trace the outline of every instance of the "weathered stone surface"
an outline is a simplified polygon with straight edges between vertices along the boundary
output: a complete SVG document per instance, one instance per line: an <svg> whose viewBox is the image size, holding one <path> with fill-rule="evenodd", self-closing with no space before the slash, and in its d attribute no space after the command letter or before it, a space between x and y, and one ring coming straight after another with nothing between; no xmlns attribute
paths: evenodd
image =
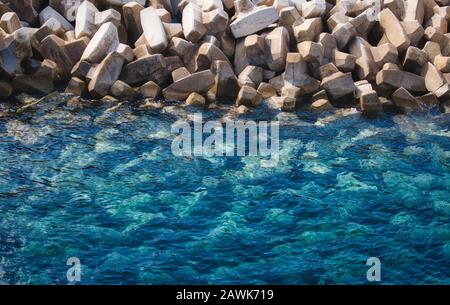
<svg viewBox="0 0 450 305"><path fill-rule="evenodd" d="M88 85L88 90L91 95L99 97L102 97L108 94L109 90L118 78L121 72L124 60L122 56L116 52L111 52L104 58L96 68L91 80Z"/></svg>
<svg viewBox="0 0 450 305"><path fill-rule="evenodd" d="M266 62L269 69L275 72L280 72L284 69L286 62L286 56L289 51L289 46L290 40L288 31L283 27L277 27L265 36L266 56Z"/></svg>
<svg viewBox="0 0 450 305"><path fill-rule="evenodd" d="M9 4L12 9L18 14L20 19L27 22L31 24L35 22L38 16L38 13L36 9L33 5L33 1L31 0L16 0L14 1L10 1Z"/></svg>
<svg viewBox="0 0 450 305"><path fill-rule="evenodd" d="M234 57L235 52L235 48L236 44L235 40L230 31L224 31L224 32L217 34L219 40L221 45L221 50L230 58Z"/></svg>
<svg viewBox="0 0 450 305"><path fill-rule="evenodd" d="M64 47L69 55L72 61L73 62L77 62L81 57L84 51L89 43L89 38L87 37L82 37L82 38L74 40L69 41L65 43Z"/></svg>
<svg viewBox="0 0 450 305"><path fill-rule="evenodd" d="M186 39L192 42L196 42L200 40L206 33L207 29L203 23L202 19L202 15L201 8L193 2L189 2L184 9L182 15L182 23L184 35Z"/></svg>
<svg viewBox="0 0 450 305"><path fill-rule="evenodd" d="M326 90L323 89L317 92L312 96L314 102L315 101L322 99L328 100L328 94L327 96Z"/></svg>
<svg viewBox="0 0 450 305"><path fill-rule="evenodd" d="M48 0L49 6L50 6L63 16L69 21L73 21L76 17L76 9L79 7L80 3L78 2L73 2L62 0ZM33 0L32 3L35 9L39 10L43 7L42 6L45 1L43 0Z"/></svg>
<svg viewBox="0 0 450 305"><path fill-rule="evenodd" d="M202 9L205 13L206 12L212 11L216 9L224 10L224 5L221 0L203 0L202 3Z"/></svg>
<svg viewBox="0 0 450 305"><path fill-rule="evenodd" d="M236 107L243 105L249 107L253 107L257 106L261 103L262 99L262 97L257 91L257 90L252 87L248 86L243 86L240 90L237 97L236 102Z"/></svg>
<svg viewBox="0 0 450 305"><path fill-rule="evenodd" d="M303 2L301 6L302 15L304 18L308 18L321 17L325 14L326 10L326 4L325 0L314 0L307 2Z"/></svg>
<svg viewBox="0 0 450 305"><path fill-rule="evenodd" d="M195 71L205 70L210 68L212 62L218 60L227 62L231 67L231 64L226 56L219 48L214 45L210 43L204 42L200 47L197 52L196 59Z"/></svg>
<svg viewBox="0 0 450 305"><path fill-rule="evenodd" d="M354 70L356 61L356 56L342 52L341 52L336 49L331 53L331 55L330 59L333 63L340 71L345 72L350 72Z"/></svg>
<svg viewBox="0 0 450 305"><path fill-rule="evenodd" d="M356 35L356 30L354 26L349 22L342 24L338 24L333 30L332 34L335 38L338 46L338 48L342 50Z"/></svg>
<svg viewBox="0 0 450 305"><path fill-rule="evenodd" d="M439 100L444 101L449 100L450 98L450 85L446 83L433 92Z"/></svg>
<svg viewBox="0 0 450 305"><path fill-rule="evenodd" d="M220 48L220 42L215 36L207 34L207 35L204 36L202 40L202 43L209 43L213 45L218 48Z"/></svg>
<svg viewBox="0 0 450 305"><path fill-rule="evenodd" d="M332 32L337 25L346 23L350 21L350 18L346 15L344 11L339 11L332 13L330 10L330 16L327 20L327 25Z"/></svg>
<svg viewBox="0 0 450 305"><path fill-rule="evenodd" d="M95 24L95 14L99 12L95 5L89 1L85 1L77 8L75 27L75 37L80 38L84 36L91 37L96 33L97 27Z"/></svg>
<svg viewBox="0 0 450 305"><path fill-rule="evenodd" d="M196 92L192 92L187 98L186 101L186 105L195 106L201 107L206 105L206 99L200 94Z"/></svg>
<svg viewBox="0 0 450 305"><path fill-rule="evenodd" d="M448 4L445 6L434 5L433 10L434 14L436 14L446 18L446 19L450 19L450 6L447 5L450 3L446 3ZM446 1L448 2L448 0L444 0Z"/></svg>
<svg viewBox="0 0 450 305"><path fill-rule="evenodd" d="M248 60L248 63L252 65L261 66L265 65L266 59L266 41L262 36L255 34L247 36L244 40L245 56Z"/></svg>
<svg viewBox="0 0 450 305"><path fill-rule="evenodd" d="M402 21L401 24L410 40L410 44L413 46L417 46L422 39L422 38L424 34L424 29L420 23L416 21Z"/></svg>
<svg viewBox="0 0 450 305"><path fill-rule="evenodd" d="M439 45L437 42L427 41L423 49L423 51L427 54L428 58L431 62L434 62L436 56L441 55L441 50Z"/></svg>
<svg viewBox="0 0 450 305"><path fill-rule="evenodd" d="M53 82L58 79L57 78L58 74L57 73L57 68L58 68L57 64L53 61L48 59L45 59L41 62L37 61L38 64L29 71L29 74L31 74L36 78L47 79L52 82Z"/></svg>
<svg viewBox="0 0 450 305"><path fill-rule="evenodd" d="M185 67L181 67L179 68L174 70L171 74L173 82L179 81L178 80L188 76L191 74Z"/></svg>
<svg viewBox="0 0 450 305"><path fill-rule="evenodd" d="M383 67L384 64L389 63L397 63L398 61L398 53L397 49L393 44L389 43L385 43L376 47L372 47L370 48L373 59L375 63L379 68Z"/></svg>
<svg viewBox="0 0 450 305"><path fill-rule="evenodd" d="M156 10L152 7L148 7L140 11L141 23L143 31L143 34L147 42L150 46L156 53L161 52L168 46L168 42L164 28L159 16L157 14Z"/></svg>
<svg viewBox="0 0 450 305"><path fill-rule="evenodd" d="M424 78L415 74L408 72L397 70L385 70L383 69L377 73L376 80L377 85L382 86L382 85L386 86L390 86L394 88L398 88L402 87L409 91L414 92L423 92L426 90Z"/></svg>
<svg viewBox="0 0 450 305"><path fill-rule="evenodd" d="M446 73L450 72L450 57L448 56L443 56L439 54L435 57L433 62L437 69L442 72L445 73Z"/></svg>
<svg viewBox="0 0 450 305"><path fill-rule="evenodd" d="M269 83L263 82L261 82L257 90L260 95L265 99L277 95L276 89Z"/></svg>
<svg viewBox="0 0 450 305"><path fill-rule="evenodd" d="M90 82L93 78L95 74L96 70L99 65L100 64L92 64L91 67L86 75L85 79L86 79L87 82Z"/></svg>
<svg viewBox="0 0 450 305"><path fill-rule="evenodd" d="M151 81L148 82L142 85L138 88L138 93L144 98L150 98L154 99L158 97L161 91L161 88L155 82Z"/></svg>
<svg viewBox="0 0 450 305"><path fill-rule="evenodd" d="M39 14L39 18L41 25L45 23L48 20L52 18L56 19L63 26L66 31L70 31L74 29L73 25L69 22L66 19L50 6L47 6L46 8L42 10Z"/></svg>
<svg viewBox="0 0 450 305"><path fill-rule="evenodd" d="M250 64L250 60L247 58L246 53L245 43L245 39L240 39L236 41L236 46L234 60L234 68L235 72L237 75L242 72L242 71L246 66Z"/></svg>
<svg viewBox="0 0 450 305"><path fill-rule="evenodd" d="M284 8L279 11L279 18L278 25L284 27L289 32L290 40L295 42L295 38L292 26L296 21L302 18L296 8L292 6Z"/></svg>
<svg viewBox="0 0 450 305"><path fill-rule="evenodd" d="M394 103L402 112L407 113L421 110L419 101L413 96L404 88L400 87L393 93L392 98L392 99Z"/></svg>
<svg viewBox="0 0 450 305"><path fill-rule="evenodd" d="M403 65L403 69L418 74L422 68L428 60L428 55L423 51L415 47L411 46L407 49L407 51L404 58Z"/></svg>
<svg viewBox="0 0 450 305"><path fill-rule="evenodd" d="M146 56L155 54L148 44L142 44L144 45L140 45L133 49L133 55L138 59Z"/></svg>
<svg viewBox="0 0 450 305"><path fill-rule="evenodd" d="M131 42L134 43L143 33L143 29L142 29L140 13L144 8L143 6L136 2L129 2L122 7L123 17L125 25Z"/></svg>
<svg viewBox="0 0 450 305"><path fill-rule="evenodd" d="M48 78L39 78L32 75L27 75L19 74L14 77L12 82L14 89L19 92L24 92L32 94L48 94L55 90L52 80Z"/></svg>
<svg viewBox="0 0 450 305"><path fill-rule="evenodd" d="M127 45L120 42L116 50L116 52L117 52L124 58L126 62L132 62L135 56L133 51L130 46Z"/></svg>
<svg viewBox="0 0 450 305"><path fill-rule="evenodd" d="M75 95L80 96L86 93L87 91L87 86L86 82L76 77L72 77L67 86L65 90L66 95L67 94L71 94Z"/></svg>
<svg viewBox="0 0 450 305"><path fill-rule="evenodd" d="M198 72L192 74L173 83L167 87L162 91L165 99L170 100L183 100L187 98L191 92L206 93L214 84L214 75L209 69L204 71Z"/></svg>
<svg viewBox="0 0 450 305"><path fill-rule="evenodd" d="M270 80L271 79L276 76L277 73L271 70L264 69L263 72L263 80L266 81Z"/></svg>
<svg viewBox="0 0 450 305"><path fill-rule="evenodd" d="M285 83L283 87L288 87L284 90L293 89L289 87L301 88L301 92L298 92L298 94L310 94L318 90L320 82L308 75L308 70L306 61L303 58L300 53L287 53L285 73L284 71L283 76Z"/></svg>
<svg viewBox="0 0 450 305"><path fill-rule="evenodd" d="M432 64L428 62L428 63L424 65L420 74L424 77L426 89L431 92L434 92L446 83L445 79L442 73Z"/></svg>
<svg viewBox="0 0 450 305"><path fill-rule="evenodd" d="M217 99L225 99L234 100L239 92L240 88L238 80L234 73L232 68L228 62L219 60L213 62L211 69L215 76L216 96Z"/></svg>
<svg viewBox="0 0 450 305"><path fill-rule="evenodd" d="M417 99L421 105L422 108L431 108L438 107L440 103L439 99L432 93L428 93L426 94L416 98Z"/></svg>
<svg viewBox="0 0 450 305"><path fill-rule="evenodd" d="M95 15L94 21L96 26L99 27L103 24L107 22L111 22L119 28L121 25L121 15L117 10L113 9L108 9L101 12L97 12Z"/></svg>
<svg viewBox="0 0 450 305"><path fill-rule="evenodd" d="M181 37L184 35L183 32L183 28L181 23L167 23L163 22L163 26L166 33L167 37L169 40L173 37Z"/></svg>
<svg viewBox="0 0 450 305"><path fill-rule="evenodd" d="M166 67L167 71L170 73L176 69L183 67L183 63L182 59L178 56L167 56L169 57L165 57Z"/></svg>
<svg viewBox="0 0 450 305"><path fill-rule="evenodd" d="M359 79L366 79L369 81L373 81L378 70L379 69L373 58L371 50L371 45L362 38L361 37L357 37L350 43L349 47L350 53L356 57L355 66L356 73Z"/></svg>
<svg viewBox="0 0 450 305"><path fill-rule="evenodd" d="M80 60L86 60L93 63L98 63L109 53L116 50L119 44L120 43L116 26L113 23L109 22L102 25L98 30L90 41L83 53Z"/></svg>
<svg viewBox="0 0 450 305"><path fill-rule="evenodd" d="M402 19L405 13L405 5L403 0L384 0L383 5L383 7L388 8L399 20Z"/></svg>
<svg viewBox="0 0 450 305"><path fill-rule="evenodd" d="M237 13L237 17L230 25L231 31L234 37L238 38L253 34L265 28L272 23L276 22L279 18L278 13L275 7L255 7L250 0L235 0L235 8Z"/></svg>
<svg viewBox="0 0 450 305"><path fill-rule="evenodd" d="M318 99L311 104L311 110L315 112L322 112L335 110L332 104L326 99Z"/></svg>
<svg viewBox="0 0 450 305"><path fill-rule="evenodd" d="M352 95L356 89L352 78L350 73L336 72L322 79L321 87L326 90L328 96L333 99L338 99L347 95Z"/></svg>
<svg viewBox="0 0 450 305"><path fill-rule="evenodd" d="M447 54L448 50L449 50L450 38L445 35L436 29L432 27L427 27L424 33L424 37L426 40L438 43L440 47L443 54Z"/></svg>
<svg viewBox="0 0 450 305"><path fill-rule="evenodd" d="M382 105L377 94L373 89L370 83L364 80L365 81L360 81L355 83L356 86L355 97L359 99L359 104L362 112L369 115L373 115L378 113L382 111Z"/></svg>
<svg viewBox="0 0 450 305"><path fill-rule="evenodd" d="M6 32L10 34L22 27L20 20L16 13L12 12L7 12L1 16L0 23L0 28L1 28Z"/></svg>
<svg viewBox="0 0 450 305"><path fill-rule="evenodd" d="M293 97L289 96L272 96L267 100L269 107L282 110L283 111L291 111L295 110L296 104L297 99Z"/></svg>
<svg viewBox="0 0 450 305"><path fill-rule="evenodd" d="M367 40L367 36L372 30L377 21L377 14L374 8L367 8L358 15L350 20L349 21L353 26L356 32L356 36L362 37Z"/></svg>
<svg viewBox="0 0 450 305"><path fill-rule="evenodd" d="M263 80L263 69L260 67L249 65L240 73L238 79L242 85L246 85L255 88L257 88L259 85Z"/></svg>
<svg viewBox="0 0 450 305"><path fill-rule="evenodd" d="M322 33L320 34L319 35L317 41L319 43L323 46L324 50L324 57L325 59L329 59L332 55L332 53L337 47L336 39L330 34L328 33Z"/></svg>
<svg viewBox="0 0 450 305"><path fill-rule="evenodd" d="M180 57L178 56L167 56L169 57L165 57L166 67L168 73L170 73L176 69L183 67L183 63Z"/></svg>
<svg viewBox="0 0 450 305"><path fill-rule="evenodd" d="M391 11L390 9L386 8L379 13L379 24L383 29L385 33L387 38L400 52L406 50L410 44L410 40L401 24L395 15Z"/></svg>
<svg viewBox="0 0 450 305"><path fill-rule="evenodd" d="M78 61L73 67L71 71L71 75L74 77L79 78L83 80L85 79L93 65L93 64L90 63L86 61Z"/></svg>
<svg viewBox="0 0 450 305"><path fill-rule="evenodd" d="M172 18L172 17L169 11L164 8L160 8L155 8L156 15L158 16L162 23L163 22L167 22L165 23L171 22Z"/></svg>
<svg viewBox="0 0 450 305"><path fill-rule="evenodd" d="M146 2L146 0L103 0L107 3L114 6L122 6L127 4L131 2L136 2L141 5L144 6Z"/></svg>
<svg viewBox="0 0 450 305"><path fill-rule="evenodd" d="M326 77L331 75L332 74L339 72L338 68L332 63L327 63L327 64L320 66L319 71L320 79L324 79Z"/></svg>
<svg viewBox="0 0 450 305"><path fill-rule="evenodd" d="M53 61L57 64L58 69L58 73L64 78L68 76L70 71L69 69L74 65L74 61L65 47L65 41L64 41L55 35L48 35L41 43L47 47L43 48L44 57L49 59Z"/></svg>
<svg viewBox="0 0 450 305"><path fill-rule="evenodd" d="M224 8L220 8L209 11L203 11L202 14L202 21L207 30L208 33L215 35L226 30L228 23L228 18L229 20L228 14L222 9ZM218 4L221 1L217 1Z"/></svg>
<svg viewBox="0 0 450 305"><path fill-rule="evenodd" d="M241 105L237 107L236 106L234 110L236 114L240 115L245 114L246 114L251 110L247 109L249 108L243 105Z"/></svg>
<svg viewBox="0 0 450 305"><path fill-rule="evenodd" d="M31 38L31 44L34 50L36 50L42 57L44 53L43 48L41 41L49 35L53 34L56 36L61 36L64 32L64 30L59 22L55 19L51 18L38 29ZM1 40L7 42L5 38L1 37L1 28L0 30L0 49L5 48L1 46ZM13 39L13 35L9 35L8 38ZM6 43L9 45L11 41Z"/></svg>
<svg viewBox="0 0 450 305"><path fill-rule="evenodd" d="M305 19L302 23L300 19L298 22L294 23L293 28L294 35L298 43L305 41L314 41L317 36L321 33L323 29L322 26L322 22L321 18L311 18L309 19Z"/></svg>
<svg viewBox="0 0 450 305"><path fill-rule="evenodd" d="M153 81L159 85L161 85L166 80L170 73L167 69L167 65L163 56L159 54L154 54L143 57L125 65L119 79L132 86L138 86L144 83L149 81Z"/></svg>
<svg viewBox="0 0 450 305"><path fill-rule="evenodd" d="M425 27L432 27L436 29L438 31L442 33L446 33L447 31L447 20L446 18L436 14L434 14L431 19L428 20L428 22L426 22Z"/></svg>
<svg viewBox="0 0 450 305"><path fill-rule="evenodd" d="M321 63L324 55L324 49L322 45L318 43L310 41L305 41L298 44L297 45L298 52L300 53L303 59L307 62L312 62Z"/></svg>
<svg viewBox="0 0 450 305"><path fill-rule="evenodd" d="M179 56L182 59L185 66L190 72L195 72L196 69L195 54L197 47L196 45L190 42L178 37L173 37L170 42L169 47L169 52L173 55Z"/></svg>
<svg viewBox="0 0 450 305"><path fill-rule="evenodd" d="M206 102L210 104L211 105L209 106L214 108L214 105L218 105L216 104L217 100L215 86L213 86L207 91L205 95L206 95Z"/></svg>
<svg viewBox="0 0 450 305"><path fill-rule="evenodd" d="M4 3L2 2L0 2L0 15L3 15L5 13L10 12L12 11L10 7ZM16 1L19 2L21 1ZM31 4L32 6L32 3Z"/></svg>
<svg viewBox="0 0 450 305"><path fill-rule="evenodd" d="M120 80L117 80L112 86L110 90L110 93L115 97L119 99L132 99L137 94L136 90L124 82Z"/></svg>
<svg viewBox="0 0 450 305"><path fill-rule="evenodd" d="M273 4L272 5L276 8L277 12L279 12L284 8L288 7L290 4L288 0L272 0ZM269 5L269 3L265 2L264 1L264 5Z"/></svg>
<svg viewBox="0 0 450 305"><path fill-rule="evenodd" d="M301 97L306 93L304 92L305 88L304 87L300 88L291 84L291 83L285 81L283 85L280 90L280 96L285 96L293 98L297 100L298 98L300 101Z"/></svg>
<svg viewBox="0 0 450 305"><path fill-rule="evenodd" d="M423 23L424 15L424 7L423 0L409 0L405 2L405 11L404 20L413 20L418 22L421 24Z"/></svg>
<svg viewBox="0 0 450 305"><path fill-rule="evenodd" d="M0 81L0 97L8 97L12 95L13 91L13 87L9 83L4 81Z"/></svg>
<svg viewBox="0 0 450 305"><path fill-rule="evenodd" d="M282 88L285 84L285 81L283 75L278 75L269 80L269 83L276 89L277 93L280 93Z"/></svg>

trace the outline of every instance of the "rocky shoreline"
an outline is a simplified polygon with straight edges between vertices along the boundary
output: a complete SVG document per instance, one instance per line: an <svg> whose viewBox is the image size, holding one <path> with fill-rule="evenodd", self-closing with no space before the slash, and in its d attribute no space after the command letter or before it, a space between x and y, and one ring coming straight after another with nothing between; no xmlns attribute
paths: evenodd
<svg viewBox="0 0 450 305"><path fill-rule="evenodd" d="M288 112L306 106L318 112L344 107L356 107L365 114L372 115L385 111L408 113L438 107L444 112L450 112L450 35L448 31L450 0L264 0L254 3L249 0L134 0L72 0L1 0L0 5L0 99L4 101L23 93L45 96L59 88L66 94L101 100L146 100L184 101L189 106L203 106L220 103L234 105L236 113L244 113L265 101L275 108Z"/></svg>

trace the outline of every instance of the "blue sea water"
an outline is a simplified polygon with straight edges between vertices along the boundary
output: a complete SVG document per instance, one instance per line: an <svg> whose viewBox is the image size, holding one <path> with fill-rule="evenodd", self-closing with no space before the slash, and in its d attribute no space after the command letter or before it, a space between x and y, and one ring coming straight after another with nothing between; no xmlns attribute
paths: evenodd
<svg viewBox="0 0 450 305"><path fill-rule="evenodd" d="M102 107L78 109L50 104L19 116L0 118L0 282L10 284L66 284L67 258L78 257L82 263L81 284L366 284L367 258L378 257L381 262L381 284L450 283L450 115L430 112L407 116L386 114L374 119L363 118L356 112L349 111L338 114L313 115L306 112L276 114L276 119L280 120L280 161L275 168L262 168L259 157L176 157L171 152L171 125L177 118L169 111L139 110L129 105L106 113Z"/></svg>

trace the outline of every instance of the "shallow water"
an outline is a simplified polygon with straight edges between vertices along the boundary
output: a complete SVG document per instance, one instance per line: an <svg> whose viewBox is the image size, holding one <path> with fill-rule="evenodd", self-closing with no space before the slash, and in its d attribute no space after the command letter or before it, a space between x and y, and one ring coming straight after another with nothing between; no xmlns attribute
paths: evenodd
<svg viewBox="0 0 450 305"><path fill-rule="evenodd" d="M170 126L177 118L163 111L139 110L126 106L115 112L104 113L102 108L71 110L61 105L49 105L17 117L0 117L0 283L66 284L67 258L77 256L82 262L81 284L208 284L301 284L366 283L367 257L378 257L381 261L381 283L450 283L450 145L449 116L437 113L424 113L408 116L385 115L376 119L366 119L351 111L344 116L324 115L319 117L306 113L280 114L280 162L276 168L262 168L258 157L204 157L181 158L172 155Z"/></svg>

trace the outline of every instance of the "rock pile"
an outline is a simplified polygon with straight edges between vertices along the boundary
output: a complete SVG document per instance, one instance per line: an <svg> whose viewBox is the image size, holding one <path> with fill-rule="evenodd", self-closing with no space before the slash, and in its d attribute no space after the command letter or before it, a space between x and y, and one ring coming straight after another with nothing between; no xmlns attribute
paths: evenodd
<svg viewBox="0 0 450 305"><path fill-rule="evenodd" d="M7 97L19 92L47 94L63 83L66 93L97 98L113 96L119 99L162 98L169 100L186 100L187 104L200 106L214 101L235 103L236 107L255 107L265 100L284 111L292 110L312 97L311 110L324 111L343 106L358 106L364 113L373 114L393 107L405 113L440 105L446 109L450 99L450 35L447 30L450 17L450 0L253 0L133 0L0 0L0 97Z"/></svg>

